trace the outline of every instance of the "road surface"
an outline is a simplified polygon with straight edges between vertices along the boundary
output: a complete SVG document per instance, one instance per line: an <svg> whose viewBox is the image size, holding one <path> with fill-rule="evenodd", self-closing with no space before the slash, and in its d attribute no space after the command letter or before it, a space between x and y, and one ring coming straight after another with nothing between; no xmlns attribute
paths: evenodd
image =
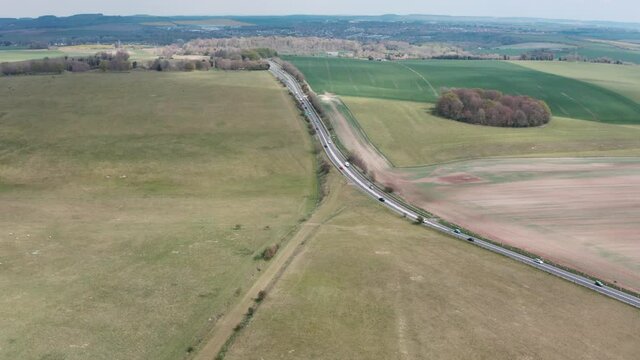
<svg viewBox="0 0 640 360"><path fill-rule="evenodd" d="M362 192L375 199L382 205L403 216L415 220L420 216L407 205L390 196L374 185L361 173L352 166L345 166L346 158L333 142L330 134L311 103L302 90L301 85L289 74L274 62L270 62L270 72L284 83L302 107L307 117L316 130L316 134L328 157L335 167L349 180L359 188ZM469 243L508 257L590 289L638 308L640 308L640 298L603 285L597 285L592 279L572 273L552 265L518 253L495 244L464 234L430 219L425 219L423 225L436 230L469 242Z"/></svg>

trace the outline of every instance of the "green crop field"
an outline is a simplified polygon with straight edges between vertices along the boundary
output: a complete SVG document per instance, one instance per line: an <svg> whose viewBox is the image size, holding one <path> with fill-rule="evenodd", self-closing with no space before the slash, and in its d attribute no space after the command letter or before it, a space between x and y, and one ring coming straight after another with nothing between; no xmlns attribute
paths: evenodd
<svg viewBox="0 0 640 360"><path fill-rule="evenodd" d="M176 73L138 72L126 74L75 74L0 78L0 359L181 359L215 323L216 319L251 285L262 263L253 258L267 246L284 240L313 209L317 198L314 158L307 131L290 96L267 72L210 72Z"/></svg>
<svg viewBox="0 0 640 360"><path fill-rule="evenodd" d="M376 62L339 58L309 57L292 57L284 57L291 62L301 70L312 87L317 93L328 92L339 95L411 100L416 101L433 101L436 97L423 80L405 68L393 62Z"/></svg>
<svg viewBox="0 0 640 360"><path fill-rule="evenodd" d="M609 44L591 41L579 41L575 43L578 47L577 52L578 55L589 59L602 58L606 58L639 64L640 64L640 51L636 50L625 49ZM557 55L566 56L574 55L576 51L572 50L561 52Z"/></svg>
<svg viewBox="0 0 640 360"><path fill-rule="evenodd" d="M339 95L428 102L435 102L439 89L446 87L475 87L498 90L515 95L527 95L544 100L548 103L554 115L559 116L614 123L629 124L640 124L640 104L620 94L593 84L565 77L537 71L508 62L496 61L449 61L443 60L421 61L383 62L333 58L307 57L289 57L288 60L292 62L304 73L315 92L329 92Z"/></svg>
<svg viewBox="0 0 640 360"><path fill-rule="evenodd" d="M633 125L622 125L608 124L556 117L545 127L520 129L487 127L463 123L441 118L431 115L431 105L416 102L352 97L344 97L343 99L368 137L396 166L411 166L485 157L518 156L546 157L551 156L593 156L640 155L640 127Z"/></svg>
<svg viewBox="0 0 640 360"><path fill-rule="evenodd" d="M476 54L493 54L514 56L516 57L522 54L537 50L544 50L553 52L556 58L563 57L572 57L576 55L589 60L600 58L606 58L631 63L640 64L640 50L631 43L627 42L578 40L571 38L553 36L545 40L544 36L536 42L528 42L518 43L490 48L470 48L466 50Z"/></svg>
<svg viewBox="0 0 640 360"><path fill-rule="evenodd" d="M595 84L621 94L639 103L640 103L640 65L619 65L579 62L562 62L556 61L552 62L542 61L518 61L517 64L534 70L571 78Z"/></svg>
<svg viewBox="0 0 640 360"><path fill-rule="evenodd" d="M331 190L333 213L306 242L305 247L265 299L248 325L241 331L225 356L225 360L256 359L628 359L636 356L640 339L640 323L636 309L521 264L466 243L414 225L379 206L353 188L345 184Z"/></svg>

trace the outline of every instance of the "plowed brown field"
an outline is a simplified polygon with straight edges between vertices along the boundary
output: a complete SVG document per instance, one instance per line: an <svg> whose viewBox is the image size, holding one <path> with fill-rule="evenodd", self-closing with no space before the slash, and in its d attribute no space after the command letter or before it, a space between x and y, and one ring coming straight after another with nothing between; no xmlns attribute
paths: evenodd
<svg viewBox="0 0 640 360"><path fill-rule="evenodd" d="M635 291L640 291L640 158L576 158L570 159L495 159L463 162L411 170L414 183L421 191L408 191L403 195L412 202L446 219L485 236L538 254L559 263L600 277Z"/></svg>

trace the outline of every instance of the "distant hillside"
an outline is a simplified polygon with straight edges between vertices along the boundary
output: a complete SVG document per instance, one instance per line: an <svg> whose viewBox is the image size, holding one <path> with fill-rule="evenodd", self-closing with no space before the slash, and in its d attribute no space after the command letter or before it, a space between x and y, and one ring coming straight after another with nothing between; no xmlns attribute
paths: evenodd
<svg viewBox="0 0 640 360"><path fill-rule="evenodd" d="M306 15L275 16L170 16L135 15L131 16L109 16L101 14L81 14L67 17L43 16L36 18L0 19L0 46L29 46L33 43L53 45L62 44L68 45L123 42L163 45L198 39L268 36L287 37L313 37L357 41L367 44L376 44L382 41L401 41L417 46L434 43L461 48L475 55L494 57L516 57L530 52L550 50L554 58L576 58L587 61L612 62L618 61L640 63L640 50L619 45L640 42L640 24L523 18L463 17L431 15L334 16ZM532 44L552 44L552 48L523 48Z"/></svg>

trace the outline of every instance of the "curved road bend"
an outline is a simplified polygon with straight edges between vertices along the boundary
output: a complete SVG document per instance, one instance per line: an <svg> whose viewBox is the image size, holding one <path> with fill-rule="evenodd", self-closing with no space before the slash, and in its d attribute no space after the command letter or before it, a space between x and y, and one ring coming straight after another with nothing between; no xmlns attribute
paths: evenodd
<svg viewBox="0 0 640 360"><path fill-rule="evenodd" d="M420 216L404 204L389 196L374 185L372 186L365 176L353 167L345 165L346 158L331 140L330 134L314 108L303 92L301 86L291 75L287 73L277 64L270 60L270 72L284 83L304 109L305 114L316 130L316 134L328 157L333 164L345 177L356 185L362 192L378 201L382 205L403 216L415 220ZM512 259L534 267L546 272L590 289L638 308L640 308L640 298L606 286L597 286L593 280L586 277L575 274L549 264L536 262L534 258L523 255L500 246L462 233L457 233L451 228L442 225L434 221L426 219L423 224L425 226L469 242L469 243L508 257Z"/></svg>

